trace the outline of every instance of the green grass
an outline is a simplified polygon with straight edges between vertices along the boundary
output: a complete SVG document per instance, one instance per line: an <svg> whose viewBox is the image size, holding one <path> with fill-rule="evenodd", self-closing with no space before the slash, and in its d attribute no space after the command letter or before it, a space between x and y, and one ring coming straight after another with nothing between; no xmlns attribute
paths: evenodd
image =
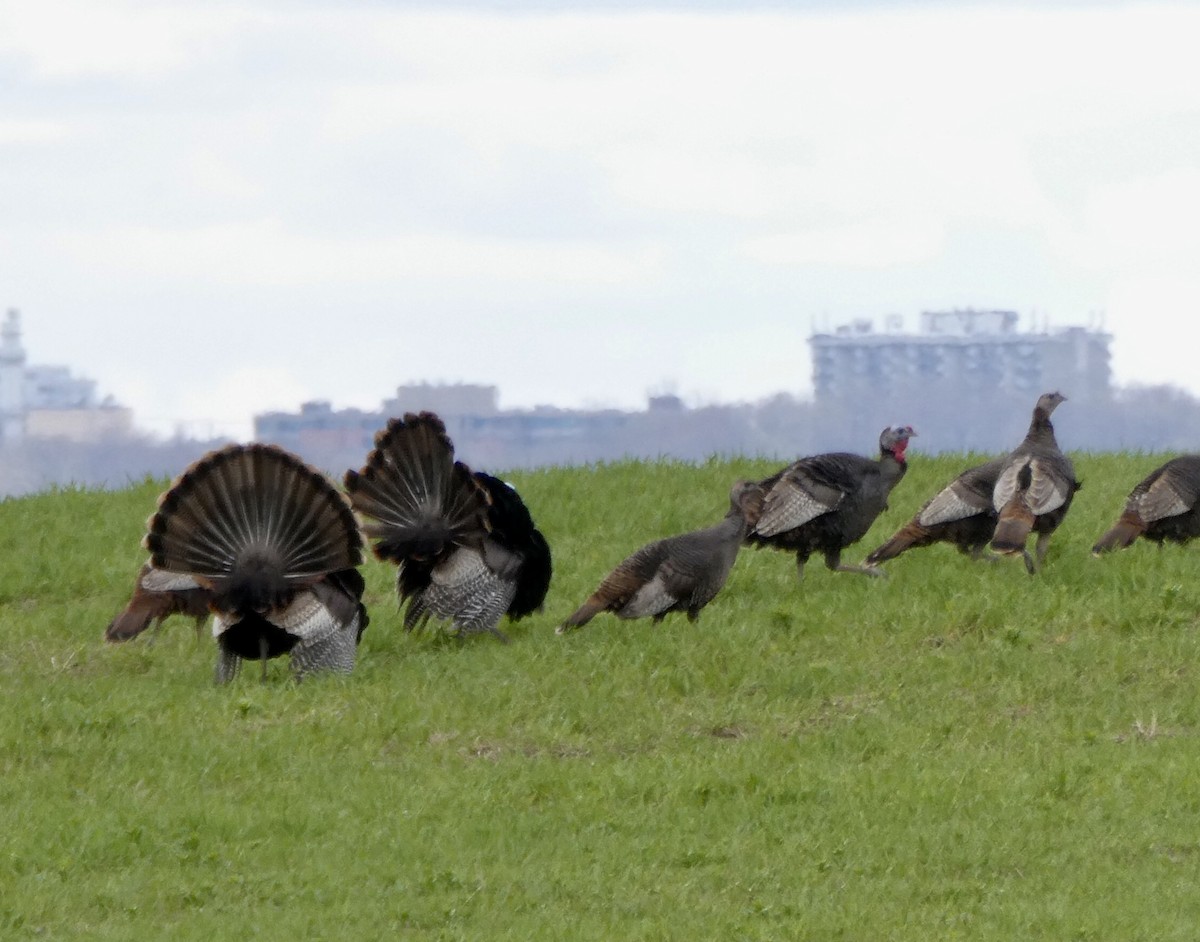
<svg viewBox="0 0 1200 942"><path fill-rule="evenodd" d="M100 632L126 598L143 555L138 542L161 482L114 493L66 491L0 503L0 939L347 939L1193 939L1200 920L1200 752L1198 742L1196 548L1137 546L1099 561L1087 553L1134 483L1163 459L1146 455L1076 455L1083 489L1035 579L1016 561L976 565L945 546L915 551L890 563L886 581L826 572L816 559L799 585L790 555L748 550L700 621L620 622L606 615L566 638L552 632L616 562L648 540L712 523L724 513L731 480L774 470L770 462L638 463L512 474L555 550L556 573L544 614L508 627L513 645L402 632L389 569L373 561L366 568L371 619L354 676L291 683L285 658L273 663L266 685L252 669L227 689L211 685L214 645L176 618L154 644L105 645ZM858 561L964 465L964 459L915 456L886 516L845 558Z"/></svg>

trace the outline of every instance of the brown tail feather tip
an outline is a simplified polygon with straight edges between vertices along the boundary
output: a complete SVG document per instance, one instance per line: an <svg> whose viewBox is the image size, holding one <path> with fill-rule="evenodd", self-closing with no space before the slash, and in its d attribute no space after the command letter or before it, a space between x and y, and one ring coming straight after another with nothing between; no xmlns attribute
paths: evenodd
<svg viewBox="0 0 1200 942"><path fill-rule="evenodd" d="M885 543L870 553L866 558L865 563L870 565L895 558L910 548L916 540L926 534L922 528L910 524L904 527L895 534Z"/></svg>
<svg viewBox="0 0 1200 942"><path fill-rule="evenodd" d="M1028 538L1036 519L1035 515L1024 505L1014 501L1002 508L990 545L995 551L1005 554L1023 552Z"/></svg>
<svg viewBox="0 0 1200 942"><path fill-rule="evenodd" d="M1127 520L1121 520L1102 536L1092 547L1092 553L1097 556L1105 552L1125 548L1132 544L1144 529Z"/></svg>
<svg viewBox="0 0 1200 942"><path fill-rule="evenodd" d="M1031 528L1029 524L1021 520L1011 520L1009 521L1001 521L997 526L991 542L992 549L1001 553L1015 553L1023 550Z"/></svg>
<svg viewBox="0 0 1200 942"><path fill-rule="evenodd" d="M604 609L604 605L593 597L586 602L560 625L556 629L556 634L564 634L570 630L584 626L597 614Z"/></svg>
<svg viewBox="0 0 1200 942"><path fill-rule="evenodd" d="M112 642L121 642L130 640L142 633L148 628L152 620L153 615L124 611L116 616L105 629L105 640Z"/></svg>
<svg viewBox="0 0 1200 942"><path fill-rule="evenodd" d="M892 559L901 554L908 547L895 537L890 540L870 553L865 560L866 564L870 565Z"/></svg>

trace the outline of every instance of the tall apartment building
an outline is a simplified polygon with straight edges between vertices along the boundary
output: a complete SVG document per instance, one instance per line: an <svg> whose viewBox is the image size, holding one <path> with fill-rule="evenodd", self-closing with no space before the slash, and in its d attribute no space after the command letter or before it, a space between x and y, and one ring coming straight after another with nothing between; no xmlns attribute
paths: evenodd
<svg viewBox="0 0 1200 942"><path fill-rule="evenodd" d="M896 314L886 319L883 330L876 330L871 320L858 320L827 333L814 333L810 338L815 394L818 401L851 401L869 397L981 389L1032 398L1049 389L1061 389L1077 402L1105 400L1111 393L1110 333L1076 326L1020 331L1015 311L966 309L922 313L919 333L904 333L901 320Z"/></svg>

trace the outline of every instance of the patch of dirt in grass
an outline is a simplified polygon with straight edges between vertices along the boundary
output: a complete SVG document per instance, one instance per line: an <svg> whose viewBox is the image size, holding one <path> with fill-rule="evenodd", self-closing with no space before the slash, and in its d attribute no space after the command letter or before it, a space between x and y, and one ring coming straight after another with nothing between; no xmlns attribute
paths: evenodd
<svg viewBox="0 0 1200 942"><path fill-rule="evenodd" d="M864 693L845 696L829 697L822 701L811 714L803 718L797 723L781 729L781 735L785 737L826 730L840 724L853 721L863 714L875 712L881 700L877 695Z"/></svg>
<svg viewBox="0 0 1200 942"><path fill-rule="evenodd" d="M484 741L477 742L463 752L464 756L495 762L499 760L504 752L504 748L500 744Z"/></svg>
<svg viewBox="0 0 1200 942"><path fill-rule="evenodd" d="M1013 724L1030 716L1034 713L1034 708L1027 704L1017 704L1004 710L1004 714Z"/></svg>
<svg viewBox="0 0 1200 942"><path fill-rule="evenodd" d="M735 724L721 725L703 731L709 736L720 739L742 739L749 736L749 732L742 727Z"/></svg>
<svg viewBox="0 0 1200 942"><path fill-rule="evenodd" d="M537 743L509 744L485 740L473 743L470 747L459 751L464 757L495 762L500 760L505 754L519 754L527 758L537 758L546 757L556 759L570 759L591 756L591 750L575 744L567 743L541 744Z"/></svg>
<svg viewBox="0 0 1200 942"><path fill-rule="evenodd" d="M1152 846L1152 851L1165 857L1174 863L1194 863L1200 852L1200 845L1194 844L1157 844Z"/></svg>
<svg viewBox="0 0 1200 942"><path fill-rule="evenodd" d="M1152 715L1148 721L1136 718L1131 725L1131 732L1126 734L1118 734L1113 737L1115 742L1121 743L1128 742L1148 742L1163 738L1175 738L1193 735L1193 730L1185 727L1171 728L1160 726L1156 715Z"/></svg>
<svg viewBox="0 0 1200 942"><path fill-rule="evenodd" d="M581 746L563 743L555 743L547 746L528 744L523 748L523 753L528 757L535 757L546 756L558 759L580 758L591 755L591 750Z"/></svg>

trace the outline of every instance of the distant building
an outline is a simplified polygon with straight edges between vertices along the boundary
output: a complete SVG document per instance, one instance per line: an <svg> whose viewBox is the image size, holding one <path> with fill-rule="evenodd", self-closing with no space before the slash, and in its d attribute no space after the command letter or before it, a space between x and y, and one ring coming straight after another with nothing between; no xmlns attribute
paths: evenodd
<svg viewBox="0 0 1200 942"><path fill-rule="evenodd" d="M1078 402L1107 399L1111 392L1110 334L1078 326L1023 332L1017 331L1018 315L1015 311L965 309L922 313L920 333L903 333L901 319L894 314L885 321L885 330L877 331L870 320L857 320L830 333L816 333L810 337L815 394L818 401L849 401L908 393L982 389L1029 397L1058 388Z"/></svg>
<svg viewBox="0 0 1200 942"><path fill-rule="evenodd" d="M93 442L132 435L132 411L114 402L110 396L99 402L95 381L74 376L66 366L27 365L26 354L21 341L20 316L17 310L9 309L0 328L0 442L9 444L28 439L60 439L75 442Z"/></svg>
<svg viewBox="0 0 1200 942"><path fill-rule="evenodd" d="M25 425L24 381L25 375L25 354L20 338L19 313L14 309L9 309L0 330L0 441L7 443L17 441L24 437Z"/></svg>
<svg viewBox="0 0 1200 942"><path fill-rule="evenodd" d="M399 386L395 398L383 402L384 411L398 416L408 412L431 411L444 418L448 416L489 416L498 413L498 390L496 386L459 383L449 384L420 383Z"/></svg>
<svg viewBox="0 0 1200 942"><path fill-rule="evenodd" d="M298 453L322 467L333 468L360 465L373 445L374 435L391 419L409 412L432 411L442 419L461 459L494 468L596 461L633 452L635 446L627 434L632 426L641 426L662 410L682 409L682 403L672 397L656 397L649 412L630 413L613 410L573 410L542 406L531 409L505 410L498 406L498 389L492 385L422 383L398 387L395 397L384 400L379 411L334 410L328 401L304 402L297 413L271 412L254 416L255 440L273 443ZM661 435L653 435L652 441L661 441Z"/></svg>
<svg viewBox="0 0 1200 942"><path fill-rule="evenodd" d="M103 404L93 407L69 409L32 409L27 412L25 434L28 439L59 439L79 443L93 443L119 438L128 438L134 434L131 409L113 404Z"/></svg>
<svg viewBox="0 0 1200 942"><path fill-rule="evenodd" d="M290 450L303 453L356 452L365 456L372 446L375 433L383 427L387 417L381 412L367 412L357 409L334 410L327 400L303 402L298 413L270 412L254 416L254 436L256 440L273 443Z"/></svg>

